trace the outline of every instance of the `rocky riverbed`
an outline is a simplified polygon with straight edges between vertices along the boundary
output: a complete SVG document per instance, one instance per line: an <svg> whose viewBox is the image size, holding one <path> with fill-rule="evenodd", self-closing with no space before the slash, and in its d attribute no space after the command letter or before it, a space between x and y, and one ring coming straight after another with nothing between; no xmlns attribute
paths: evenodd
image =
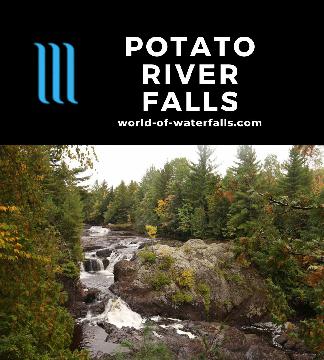
<svg viewBox="0 0 324 360"><path fill-rule="evenodd" d="M73 310L76 321L74 347L88 349L93 359L112 359L117 352L124 352L124 359L133 359L136 352L143 346L143 342L163 343L171 350L172 358L181 360L206 359L245 359L252 360L285 359L306 360L315 358L302 343L289 337L289 326L276 326L270 322L269 309L269 300L264 282L254 270L235 261L230 243L216 243L208 244L198 239L192 239L183 244L165 245L126 231L114 231L101 227L94 226L85 230L82 242L85 258L81 266L79 297L74 303ZM120 346L127 340L128 347Z"/></svg>

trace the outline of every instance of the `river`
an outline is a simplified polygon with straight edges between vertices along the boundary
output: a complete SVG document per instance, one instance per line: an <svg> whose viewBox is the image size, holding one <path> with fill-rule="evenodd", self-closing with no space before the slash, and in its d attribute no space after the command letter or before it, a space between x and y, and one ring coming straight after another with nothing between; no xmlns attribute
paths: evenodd
<svg viewBox="0 0 324 360"><path fill-rule="evenodd" d="M156 323L154 334L157 338L164 338L166 342L169 335L177 342L181 340L187 342L200 337L198 329L199 321L194 324L190 321L161 317L157 314L148 319L131 310L127 303L111 292L109 288L114 282L114 265L121 260L126 260L130 261L143 244L151 242L150 239L124 231L115 231L99 226L93 226L85 230L81 240L84 251L84 261L80 265L80 278L87 310L85 316L76 320L73 348L84 349L88 350L92 358L99 358L103 355L126 350L119 345L121 341L125 339L125 328L127 336L134 329L142 329L147 321ZM249 326L239 327L243 331L249 334L254 333L267 338L267 342L275 348L284 350L277 340L283 330L281 326L277 326L271 323L262 323ZM106 331L109 326L114 328L112 332ZM116 330L118 334L116 342Z"/></svg>
<svg viewBox="0 0 324 360"><path fill-rule="evenodd" d="M121 260L131 260L141 245L151 241L147 238L135 235L131 233L120 231L111 231L110 229L99 226L93 226L86 230L81 240L84 250L84 260L80 267L80 279L84 293L91 292L95 294L95 299L87 304L87 313L85 317L76 319L75 341L74 348L86 348L93 357L109 354L122 349L119 345L109 340L109 336L101 325L105 322L114 325L118 328L129 327L137 329L142 328L147 320L137 313L131 310L127 303L112 293L108 288L114 283L114 265ZM191 338L195 338L195 335L188 331L184 331L181 321L177 319L164 319L158 316L150 318L150 320L158 323L161 328L171 327L175 329L177 334ZM155 336L159 337L159 334L155 332Z"/></svg>

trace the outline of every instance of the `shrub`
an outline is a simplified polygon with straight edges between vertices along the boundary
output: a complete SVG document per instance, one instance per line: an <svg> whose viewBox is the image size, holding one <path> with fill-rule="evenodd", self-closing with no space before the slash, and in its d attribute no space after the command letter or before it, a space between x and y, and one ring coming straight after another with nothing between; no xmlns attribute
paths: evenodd
<svg viewBox="0 0 324 360"><path fill-rule="evenodd" d="M266 281L269 297L270 295L270 308L272 319L275 323L282 323L286 321L289 316L293 314L293 310L290 307L287 301L287 297L284 291L269 278Z"/></svg>
<svg viewBox="0 0 324 360"><path fill-rule="evenodd" d="M150 282L153 289L156 290L160 290L165 286L170 284L171 282L170 275L169 277L166 273L160 272L156 272L152 277Z"/></svg>
<svg viewBox="0 0 324 360"><path fill-rule="evenodd" d="M177 305L181 305L187 303L191 303L193 300L193 295L187 292L183 292L179 291L172 295L172 302Z"/></svg>
<svg viewBox="0 0 324 360"><path fill-rule="evenodd" d="M206 315L208 319L210 309L211 299L211 290L208 284L206 283L199 283L197 286L197 291L203 298L206 314Z"/></svg>
<svg viewBox="0 0 324 360"><path fill-rule="evenodd" d="M177 284L181 287L191 289L194 285L195 281L194 276L194 271L191 269L184 269L176 279Z"/></svg>
<svg viewBox="0 0 324 360"><path fill-rule="evenodd" d="M149 249L145 249L141 251L140 250L139 255L143 263L147 263L152 264L156 262L156 254L154 252L147 250Z"/></svg>
<svg viewBox="0 0 324 360"><path fill-rule="evenodd" d="M243 279L243 278L239 273L227 272L223 274L225 275L223 276L227 279L226 280L233 282L237 284L242 284L244 280Z"/></svg>
<svg viewBox="0 0 324 360"><path fill-rule="evenodd" d="M128 340L124 340L121 345L121 346L130 350L131 354L131 358L135 360L175 360L174 356L168 347L164 343L154 340L152 334L152 330L150 326L146 325L143 332L144 336L143 339L139 345L139 347L136 351L134 344ZM120 360L129 359L129 353L118 352L110 357L115 360Z"/></svg>
<svg viewBox="0 0 324 360"><path fill-rule="evenodd" d="M317 318L308 320L301 321L301 325L300 334L305 340L306 345L311 349L315 350L316 351L324 352L324 329L323 320L320 315Z"/></svg>
<svg viewBox="0 0 324 360"><path fill-rule="evenodd" d="M156 238L157 231L157 227L152 225L147 225L146 224L145 229L147 233L150 238Z"/></svg>
<svg viewBox="0 0 324 360"><path fill-rule="evenodd" d="M79 268L74 262L70 261L67 262L61 265L61 268L62 274L70 278L78 278L79 276Z"/></svg>
<svg viewBox="0 0 324 360"><path fill-rule="evenodd" d="M164 270L170 270L175 261L170 255L166 255L162 257L159 265L159 269Z"/></svg>

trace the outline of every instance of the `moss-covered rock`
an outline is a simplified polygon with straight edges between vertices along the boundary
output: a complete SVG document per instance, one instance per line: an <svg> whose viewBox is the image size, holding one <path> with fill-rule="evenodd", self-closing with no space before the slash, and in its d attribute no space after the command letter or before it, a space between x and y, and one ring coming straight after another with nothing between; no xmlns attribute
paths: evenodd
<svg viewBox="0 0 324 360"><path fill-rule="evenodd" d="M269 319L268 314L268 305L267 286L262 278L258 275L254 269L236 261L231 243L215 243L207 244L199 239L191 239L179 247L171 247L167 245L157 243L144 250L128 265L124 261L122 266L116 264L118 274L112 290L126 300L134 310L144 315L162 315L194 320L219 320L242 324ZM132 276L120 276L123 272L128 273L131 266L132 270ZM150 262L146 259L155 259Z"/></svg>

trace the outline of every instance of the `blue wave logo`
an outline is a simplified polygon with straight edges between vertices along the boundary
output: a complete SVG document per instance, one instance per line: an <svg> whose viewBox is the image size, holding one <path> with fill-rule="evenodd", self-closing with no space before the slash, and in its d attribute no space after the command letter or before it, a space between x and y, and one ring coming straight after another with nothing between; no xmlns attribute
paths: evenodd
<svg viewBox="0 0 324 360"><path fill-rule="evenodd" d="M47 43L51 47L52 63L52 98L55 103L60 104L64 104L64 101L62 101L60 92L61 86L60 82L61 80L61 61L60 48L57 44L51 43ZM66 83L66 93L67 101L73 104L78 104L75 98L75 54L74 47L68 43L62 43L66 50L66 65L67 69L66 74L67 74ZM39 43L34 43L38 50L38 100L44 104L51 104L47 99L46 92L46 50L45 46Z"/></svg>

